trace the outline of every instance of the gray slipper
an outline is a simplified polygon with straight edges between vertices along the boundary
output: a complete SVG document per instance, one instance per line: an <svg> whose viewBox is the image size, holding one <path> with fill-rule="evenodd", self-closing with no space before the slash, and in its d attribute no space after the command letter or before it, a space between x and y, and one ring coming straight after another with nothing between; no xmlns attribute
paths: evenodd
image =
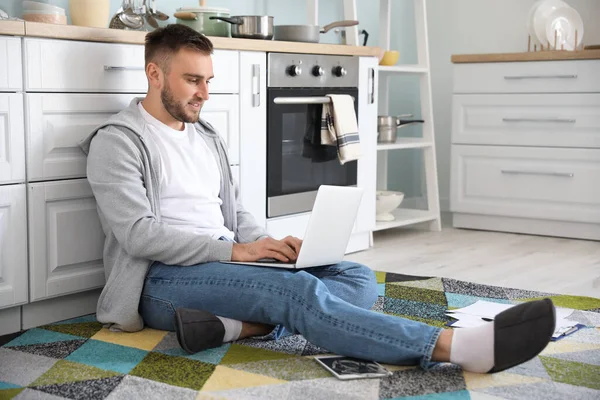
<svg viewBox="0 0 600 400"><path fill-rule="evenodd" d="M547 298L520 304L498 314L494 320L494 367L487 373L493 373L502 371L527 361L538 355L547 345L551 340L555 327L555 309L551 300Z"/></svg>
<svg viewBox="0 0 600 400"><path fill-rule="evenodd" d="M223 340L225 333L225 328L223 324L214 314L201 310L178 308L175 313L175 325L178 342L185 351L192 354L211 348L219 347L223 344Z"/></svg>

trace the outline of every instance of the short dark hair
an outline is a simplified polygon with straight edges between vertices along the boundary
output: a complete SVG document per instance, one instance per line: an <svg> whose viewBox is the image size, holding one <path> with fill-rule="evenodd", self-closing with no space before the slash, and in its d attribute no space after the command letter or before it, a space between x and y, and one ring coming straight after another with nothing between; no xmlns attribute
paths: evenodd
<svg viewBox="0 0 600 400"><path fill-rule="evenodd" d="M206 36L185 25L179 24L171 24L148 33L145 38L145 65L151 62L156 63L164 72L168 72L169 62L170 58L182 48L194 50L206 55L212 54L213 50L213 44Z"/></svg>

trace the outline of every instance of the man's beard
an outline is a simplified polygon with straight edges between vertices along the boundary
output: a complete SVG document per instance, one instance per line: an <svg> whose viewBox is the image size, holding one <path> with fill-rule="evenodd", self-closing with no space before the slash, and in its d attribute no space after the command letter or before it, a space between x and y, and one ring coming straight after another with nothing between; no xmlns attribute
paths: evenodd
<svg viewBox="0 0 600 400"><path fill-rule="evenodd" d="M198 113L186 112L185 107L179 103L175 100L173 94L170 89L169 85L165 81L165 86L161 92L161 97L162 103L167 112L175 119L182 122L189 123L195 123L199 121L199 116L200 110Z"/></svg>

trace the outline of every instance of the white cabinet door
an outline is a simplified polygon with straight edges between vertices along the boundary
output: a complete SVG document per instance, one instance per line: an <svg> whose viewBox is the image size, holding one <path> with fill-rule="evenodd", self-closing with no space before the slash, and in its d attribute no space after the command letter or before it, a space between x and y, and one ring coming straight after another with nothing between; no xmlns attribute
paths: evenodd
<svg viewBox="0 0 600 400"><path fill-rule="evenodd" d="M25 148L23 110L23 99L22 94L10 93L0 93L0 184L7 183L25 183Z"/></svg>
<svg viewBox="0 0 600 400"><path fill-rule="evenodd" d="M104 235L96 209L96 204L90 187L86 179L29 184L29 248L30 274L30 300L34 301L100 287L105 283L105 279L102 259L103 255Z"/></svg>
<svg viewBox="0 0 600 400"><path fill-rule="evenodd" d="M204 103L201 114L201 118L209 122L215 129L219 135L223 138L227 145L230 159L230 164L235 165L239 164L239 95L212 95L207 102Z"/></svg>
<svg viewBox="0 0 600 400"><path fill-rule="evenodd" d="M358 161L357 180L357 186L365 189L358 213L354 230L356 232L363 232L372 231L375 227L375 213L377 169L377 94L374 89L378 87L377 59L373 57L361 57L359 63L358 130L360 139L361 155Z"/></svg>
<svg viewBox="0 0 600 400"><path fill-rule="evenodd" d="M0 58L0 91L18 91L22 90L21 39L17 38L0 36Z"/></svg>
<svg viewBox="0 0 600 400"><path fill-rule="evenodd" d="M240 161L240 174L241 200L245 209L253 215L259 225L266 226L266 148L267 101L266 90L266 53L260 52L240 52Z"/></svg>
<svg viewBox="0 0 600 400"><path fill-rule="evenodd" d="M214 76L210 83L209 90L210 93L239 93L240 86L239 73L239 52L232 50L215 50L212 56Z"/></svg>
<svg viewBox="0 0 600 400"><path fill-rule="evenodd" d="M27 93L26 97L27 117L27 169L29 181L36 181L61 178L74 178L86 176L86 156L78 146L78 142L88 136L95 127L104 122L112 115L117 113L128 106L135 94L79 94Z"/></svg>
<svg viewBox="0 0 600 400"><path fill-rule="evenodd" d="M8 307L27 303L27 276L28 272L27 259L27 227L26 204L26 186L22 185L12 185L0 186L0 308Z"/></svg>

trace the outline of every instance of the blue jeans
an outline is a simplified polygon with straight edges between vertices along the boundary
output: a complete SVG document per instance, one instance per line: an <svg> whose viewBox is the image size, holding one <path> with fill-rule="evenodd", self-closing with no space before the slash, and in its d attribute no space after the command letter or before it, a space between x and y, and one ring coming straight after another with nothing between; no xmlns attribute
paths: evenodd
<svg viewBox="0 0 600 400"><path fill-rule="evenodd" d="M156 329L174 331L174 309L181 307L205 310L217 315L242 321L284 326L289 332L302 334L308 341L333 353L392 364L409 365L420 364L424 369L430 366L431 354L442 329L418 322L369 310L377 299L377 285L374 272L367 267L356 263L344 262L330 266L317 267L301 270L293 270L214 262L190 266L172 266L155 262L148 271L140 303L140 312L147 326Z"/></svg>

